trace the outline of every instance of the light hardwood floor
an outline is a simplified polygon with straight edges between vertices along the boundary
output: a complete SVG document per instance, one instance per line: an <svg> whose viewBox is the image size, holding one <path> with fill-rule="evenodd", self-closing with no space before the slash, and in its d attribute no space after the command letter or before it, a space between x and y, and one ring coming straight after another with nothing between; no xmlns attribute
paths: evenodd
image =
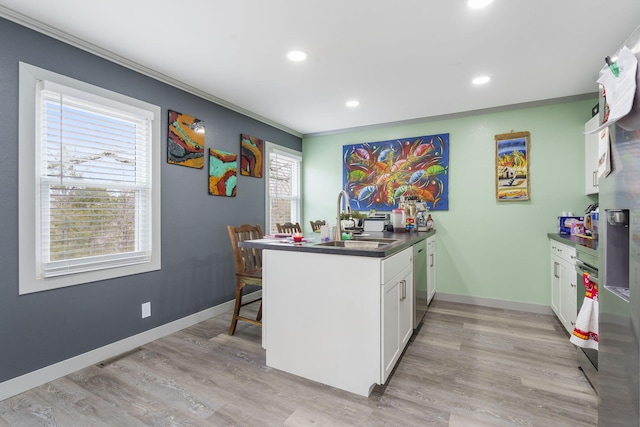
<svg viewBox="0 0 640 427"><path fill-rule="evenodd" d="M227 336L230 312L158 340L98 366L93 366L0 402L0 426L315 426L545 426L597 426L597 396L577 367L575 350L556 317L438 301L433 301L423 325L412 341L387 385L376 388L368 399L266 367L260 327L240 322L234 336Z"/></svg>

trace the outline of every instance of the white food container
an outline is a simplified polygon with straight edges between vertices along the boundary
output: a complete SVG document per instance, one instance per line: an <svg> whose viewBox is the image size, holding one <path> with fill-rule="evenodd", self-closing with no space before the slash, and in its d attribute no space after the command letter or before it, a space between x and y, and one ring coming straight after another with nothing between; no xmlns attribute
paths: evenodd
<svg viewBox="0 0 640 427"><path fill-rule="evenodd" d="M363 218L363 228L365 232L377 232L384 231L386 220L385 218Z"/></svg>

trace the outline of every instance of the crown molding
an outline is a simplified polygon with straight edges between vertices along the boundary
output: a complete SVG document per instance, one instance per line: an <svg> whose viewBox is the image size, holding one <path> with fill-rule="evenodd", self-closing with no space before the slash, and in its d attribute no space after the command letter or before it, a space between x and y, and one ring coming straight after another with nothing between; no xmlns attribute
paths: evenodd
<svg viewBox="0 0 640 427"><path fill-rule="evenodd" d="M32 18L0 5L0 16L8 20L53 38L97 56L179 89L243 115L261 122L297 137L302 138L302 133L224 100L190 85L114 53Z"/></svg>

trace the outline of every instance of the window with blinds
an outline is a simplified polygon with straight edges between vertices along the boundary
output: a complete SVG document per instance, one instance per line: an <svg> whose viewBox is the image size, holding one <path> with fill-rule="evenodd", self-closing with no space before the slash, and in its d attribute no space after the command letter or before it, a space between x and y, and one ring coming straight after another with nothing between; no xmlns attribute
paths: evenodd
<svg viewBox="0 0 640 427"><path fill-rule="evenodd" d="M148 262L150 258L150 225L151 165L150 161L151 139L150 116L143 111L136 111L124 106L114 107L107 100L97 103L73 96L73 90L45 81L40 83L39 100L39 157L40 245L41 253L39 269L43 277L140 262Z"/></svg>
<svg viewBox="0 0 640 427"><path fill-rule="evenodd" d="M301 153L281 148L277 148L273 143L267 146L268 161L267 182L268 187L267 208L267 228L270 233L277 233L276 223L282 223L289 222L293 223L300 222L301 216L301 196L300 192L301 186Z"/></svg>
<svg viewBox="0 0 640 427"><path fill-rule="evenodd" d="M32 266L21 265L21 293L28 292L147 271L159 268L159 211L159 181L157 148L159 140L159 107L144 108L147 104L140 101L128 103L129 98L100 89L85 90L93 87L31 66L30 71L41 71L53 79L33 77L33 115L35 125L31 152L22 145L22 137L31 132L22 128L27 125L21 119L21 156L31 154L34 180L21 172L20 189L33 182L34 203L20 203L32 210L34 247ZM37 285L22 289L22 277L30 275ZM21 236L29 234L26 217L20 228ZM55 280L63 276L72 276L70 281ZM21 80L21 113L24 93ZM154 264L136 269L135 265ZM82 274L94 274L83 279Z"/></svg>

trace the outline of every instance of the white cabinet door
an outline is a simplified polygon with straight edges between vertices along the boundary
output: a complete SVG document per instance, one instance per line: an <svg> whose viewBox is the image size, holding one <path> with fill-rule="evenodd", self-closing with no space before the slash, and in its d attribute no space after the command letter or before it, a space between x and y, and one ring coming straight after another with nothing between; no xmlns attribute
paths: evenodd
<svg viewBox="0 0 640 427"><path fill-rule="evenodd" d="M551 306L554 312L568 332L572 334L577 316L577 307L576 303L577 289L576 285L577 279L577 275L575 271L575 248L552 240L550 244L551 254Z"/></svg>
<svg viewBox="0 0 640 427"><path fill-rule="evenodd" d="M559 293L558 310L557 315L560 320L567 330L567 325L569 321L565 316L567 313L567 306L566 299L568 295L566 282L568 281L567 275L570 273L568 263L562 258L557 259L558 264L559 286Z"/></svg>
<svg viewBox="0 0 640 427"><path fill-rule="evenodd" d="M577 279L577 274L575 270L575 266L563 259L564 264L562 273L565 275L562 278L560 294L560 299L561 303L560 307L561 317L563 319L563 323L568 332L572 333L574 329L577 316L577 289L576 285Z"/></svg>
<svg viewBox="0 0 640 427"><path fill-rule="evenodd" d="M383 272L382 276L387 280L381 285L381 322L381 340L382 363L380 375L382 385L387 380L409 340L413 331L413 249L409 248L383 262L382 268ZM397 272L392 278L388 274L392 271Z"/></svg>
<svg viewBox="0 0 640 427"><path fill-rule="evenodd" d="M399 323L400 315L400 306L399 302L401 294L401 289L400 282L393 279L382 286L382 360L383 364L382 369L382 384L386 381L400 355L400 327Z"/></svg>
<svg viewBox="0 0 640 427"><path fill-rule="evenodd" d="M401 293L399 301L400 305L399 312L399 324L400 346L402 351L407 344L413 333L413 294L414 290L413 281L413 272L411 268L410 270L405 270L404 276L400 280L400 291Z"/></svg>
<svg viewBox="0 0 640 427"><path fill-rule="evenodd" d="M554 312L556 316L560 316L560 264L561 260L559 256L555 253L556 245L555 241L551 241L551 257L550 255L551 263L551 307Z"/></svg>
<svg viewBox="0 0 640 427"><path fill-rule="evenodd" d="M428 299L428 303L430 303L436 291L436 243L435 236L427 238L427 279Z"/></svg>
<svg viewBox="0 0 640 427"><path fill-rule="evenodd" d="M585 194L590 195L599 193L598 182L598 150L599 144L597 132L592 134L585 134ZM599 117L597 114L585 124L585 131L596 128L598 125Z"/></svg>

